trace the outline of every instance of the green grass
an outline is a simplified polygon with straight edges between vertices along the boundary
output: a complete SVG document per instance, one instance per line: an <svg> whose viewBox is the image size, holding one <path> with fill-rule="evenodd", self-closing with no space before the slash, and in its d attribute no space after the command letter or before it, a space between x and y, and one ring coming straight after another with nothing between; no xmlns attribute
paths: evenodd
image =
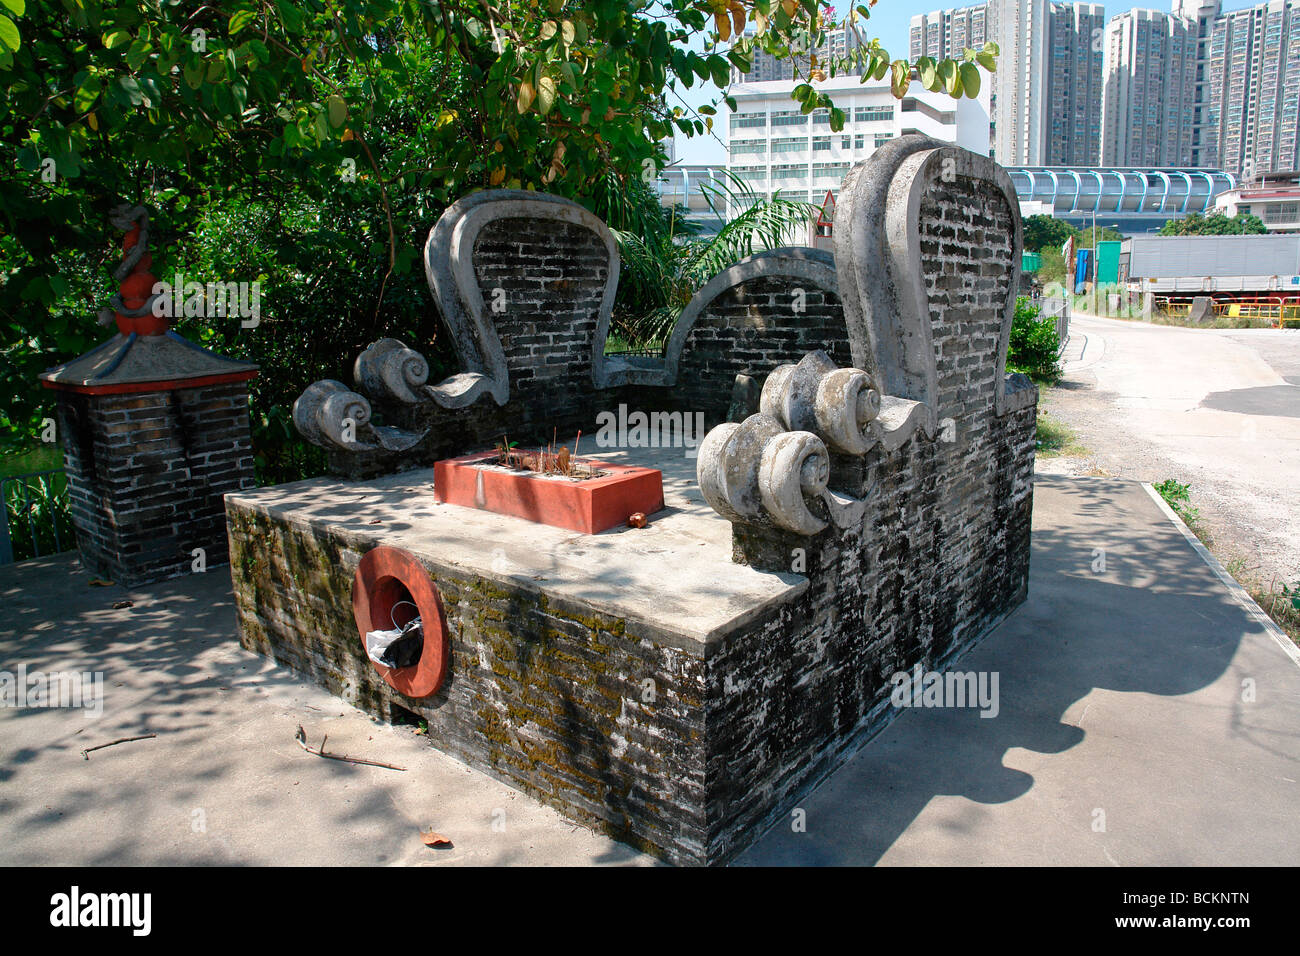
<svg viewBox="0 0 1300 956"><path fill-rule="evenodd" d="M65 475L55 474L20 482L10 481L5 484L2 504L6 511L14 560L21 561L35 556L52 554L61 549L67 550L75 546L75 535L69 515ZM25 452L0 456L0 480L40 472L59 471L63 468L62 452L57 444L36 445Z"/></svg>
<svg viewBox="0 0 1300 956"><path fill-rule="evenodd" d="M1300 645L1300 578L1288 586L1273 584L1266 589L1256 585L1247 585L1247 589L1255 601L1290 638L1295 644Z"/></svg>
<svg viewBox="0 0 1300 956"><path fill-rule="evenodd" d="M1154 312L1149 320L1153 324L1192 328L1235 329L1276 328L1274 320L1259 317L1243 316L1234 317L1224 316L1216 316L1207 322L1199 323L1191 321L1186 315L1174 313Z"/></svg>
<svg viewBox="0 0 1300 956"><path fill-rule="evenodd" d="M1061 456L1080 457L1087 454L1087 449L1077 442L1075 432L1069 427L1041 412L1037 416L1036 439L1036 455L1041 458L1048 458Z"/></svg>
<svg viewBox="0 0 1300 956"><path fill-rule="evenodd" d="M56 444L40 445L21 454L7 454L0 456L0 479L29 473L59 469L63 467L62 449Z"/></svg>
<svg viewBox="0 0 1300 956"><path fill-rule="evenodd" d="M632 341L616 333L611 333L606 340L605 354L632 350L649 349L662 351L664 343L660 341L649 340L645 341Z"/></svg>

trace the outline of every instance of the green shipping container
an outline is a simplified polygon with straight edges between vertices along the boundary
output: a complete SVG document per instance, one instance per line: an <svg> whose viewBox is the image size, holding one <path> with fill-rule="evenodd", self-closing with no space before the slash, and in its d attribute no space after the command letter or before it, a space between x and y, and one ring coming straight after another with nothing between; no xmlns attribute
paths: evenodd
<svg viewBox="0 0 1300 956"><path fill-rule="evenodd" d="M1022 272L1029 273L1038 271L1041 267L1042 262L1040 253L1026 251L1022 253Z"/></svg>
<svg viewBox="0 0 1300 956"><path fill-rule="evenodd" d="M1119 262L1122 242L1118 241L1102 241L1097 243L1097 283L1102 284L1114 284L1119 282Z"/></svg>

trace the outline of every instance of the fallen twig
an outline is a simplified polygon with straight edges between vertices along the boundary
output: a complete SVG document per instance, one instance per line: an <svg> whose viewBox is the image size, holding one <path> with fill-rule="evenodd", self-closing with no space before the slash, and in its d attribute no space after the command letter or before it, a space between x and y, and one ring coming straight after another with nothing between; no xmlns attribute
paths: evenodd
<svg viewBox="0 0 1300 956"><path fill-rule="evenodd" d="M98 750L114 746L119 744L147 739L157 738L155 732L144 735L117 739L113 741L81 750L84 760L89 760L89 753Z"/></svg>
<svg viewBox="0 0 1300 956"><path fill-rule="evenodd" d="M305 731L299 724L295 739L306 752L324 758L362 765L373 766L405 772L406 768L387 763L342 755L328 753L324 750L327 734L323 739L320 748L315 750L311 749L307 743Z"/></svg>

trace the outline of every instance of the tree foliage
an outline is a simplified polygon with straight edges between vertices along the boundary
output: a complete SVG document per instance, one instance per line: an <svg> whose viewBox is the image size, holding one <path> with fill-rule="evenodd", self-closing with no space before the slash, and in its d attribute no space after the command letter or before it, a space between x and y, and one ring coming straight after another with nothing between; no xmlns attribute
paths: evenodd
<svg viewBox="0 0 1300 956"><path fill-rule="evenodd" d="M1076 250L1092 248L1094 243L1094 229L1090 226L1081 229L1066 221L1044 214L1037 214L1023 218L1023 245L1025 250L1042 252L1053 251L1059 255L1067 239L1074 237ZM1110 226L1099 225L1095 231L1096 242L1123 240L1124 236L1120 231Z"/></svg>
<svg viewBox="0 0 1300 956"><path fill-rule="evenodd" d="M1169 220L1163 224L1157 234L1164 236L1219 235L1266 234L1267 230L1262 220L1251 214L1240 214L1230 217L1218 212L1205 215L1194 212L1182 218Z"/></svg>
<svg viewBox="0 0 1300 956"><path fill-rule="evenodd" d="M114 291L109 276L120 237L107 224L108 209L124 201L151 207L155 275L186 266L208 277L268 282L265 329L242 332L227 327L189 330L205 342L263 363L278 380L255 397L263 427L287 427L287 397L313 377L331 373L360 346L383 331L433 335L417 257L424 233L448 204L478 188L505 187L542 190L576 198L624 230L642 207L633 194L664 167L666 136L707 134L726 95L730 69L747 72L758 49L787 58L823 42L829 22L827 0L243 0L213 4L162 0L0 0L0 311L5 343L0 369L0 419L10 440L32 434L44 413L36 372L84 351L106 334L92 320ZM913 79L956 96L977 94L981 69L993 69L996 47L965 51L960 61L900 60L866 37L851 59L813 61L792 94L805 111L829 109L833 129L845 120L818 83L853 66L878 79L888 74L900 97ZM680 103L679 90L697 84L711 85L716 96L696 113ZM862 5L850 13L849 28L861 31L870 10Z"/></svg>
<svg viewBox="0 0 1300 956"><path fill-rule="evenodd" d="M1078 230L1069 223L1044 214L1038 214L1023 218L1023 248L1030 251L1038 251L1048 248L1060 249L1071 236L1077 235Z"/></svg>

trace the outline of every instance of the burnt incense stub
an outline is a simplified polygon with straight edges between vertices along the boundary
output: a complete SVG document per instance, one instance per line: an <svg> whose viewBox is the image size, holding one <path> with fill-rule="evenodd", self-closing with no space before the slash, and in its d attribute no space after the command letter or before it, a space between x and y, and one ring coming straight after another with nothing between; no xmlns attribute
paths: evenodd
<svg viewBox="0 0 1300 956"><path fill-rule="evenodd" d="M253 462L248 415L248 381L257 374L257 365L222 357L195 345L171 330L164 309L156 309L145 208L116 208L111 222L124 231L124 259L114 274L122 283L111 303L119 334L84 355L40 374L43 385L57 392L57 423L64 453L72 516L83 568L129 587L224 563L227 558L223 494L254 485Z"/></svg>

